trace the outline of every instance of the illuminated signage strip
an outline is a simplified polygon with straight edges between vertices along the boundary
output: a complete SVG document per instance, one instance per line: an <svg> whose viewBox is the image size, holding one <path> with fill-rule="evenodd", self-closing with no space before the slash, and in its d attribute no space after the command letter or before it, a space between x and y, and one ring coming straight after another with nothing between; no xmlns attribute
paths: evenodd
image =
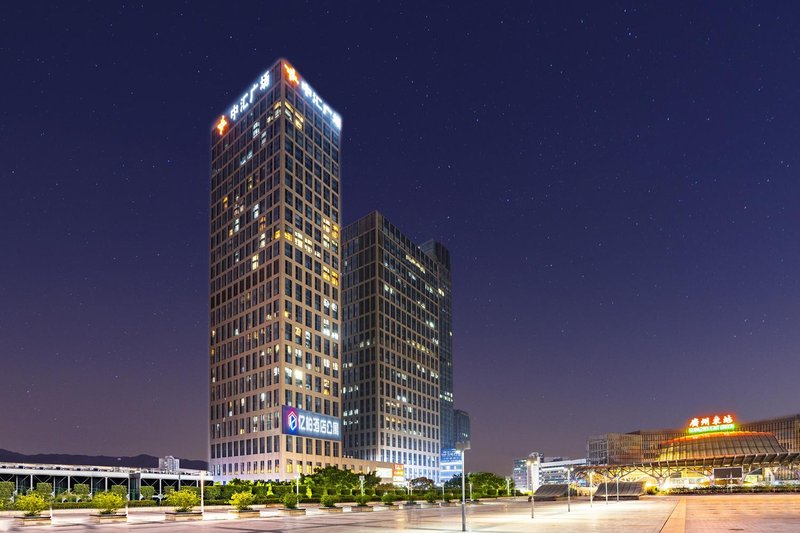
<svg viewBox="0 0 800 533"><path fill-rule="evenodd" d="M341 425L338 418L319 414L288 406L282 406L282 434L337 440L341 440Z"/></svg>
<svg viewBox="0 0 800 533"><path fill-rule="evenodd" d="M270 87L270 72L268 71L262 74L258 82L253 83L244 93L240 98L239 101L232 106L229 112L229 116L232 120L236 120L238 115L244 113L247 109L257 98L262 93Z"/></svg>
<svg viewBox="0 0 800 533"><path fill-rule="evenodd" d="M731 431L735 429L735 424L731 423L726 424L722 424L705 426L693 427L688 427L688 433L693 434L713 432L727 431Z"/></svg>
<svg viewBox="0 0 800 533"><path fill-rule="evenodd" d="M300 83L301 89L305 97L310 100L315 107L323 114L321 115L330 117L332 123L337 129L341 129L342 121L341 116L329 107L303 79Z"/></svg>

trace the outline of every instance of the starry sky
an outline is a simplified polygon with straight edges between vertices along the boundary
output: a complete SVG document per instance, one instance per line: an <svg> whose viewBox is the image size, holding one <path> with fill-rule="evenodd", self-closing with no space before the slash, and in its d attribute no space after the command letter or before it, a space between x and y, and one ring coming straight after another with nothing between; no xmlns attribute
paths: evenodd
<svg viewBox="0 0 800 533"><path fill-rule="evenodd" d="M439 239L451 249L454 272L455 405L472 413L473 437L467 468L509 473L512 459L536 450L548 455L583 457L588 434L681 426L696 413L733 412L742 420L799 412L800 279L798 147L800 143L800 8L790 3L718 2L401 2L114 2L8 3L0 14L0 174L4 190L0 200L0 357L3 372L0 447L26 453L172 454L196 459L206 456L209 129L213 121L266 66L285 56L343 118L343 207L345 223L377 208L415 240Z"/></svg>

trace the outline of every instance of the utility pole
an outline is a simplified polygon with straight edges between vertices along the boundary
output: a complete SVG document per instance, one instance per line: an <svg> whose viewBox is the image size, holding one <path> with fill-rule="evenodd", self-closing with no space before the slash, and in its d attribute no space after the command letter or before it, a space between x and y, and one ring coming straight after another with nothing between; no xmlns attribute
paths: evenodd
<svg viewBox="0 0 800 533"><path fill-rule="evenodd" d="M462 489L462 507L461 511L462 519L462 531L467 531L466 520L466 515L465 480L466 476L465 459L465 454L466 450L470 449L470 442L468 441L456 443L456 449L461 452L461 473L462 481L461 479Z"/></svg>

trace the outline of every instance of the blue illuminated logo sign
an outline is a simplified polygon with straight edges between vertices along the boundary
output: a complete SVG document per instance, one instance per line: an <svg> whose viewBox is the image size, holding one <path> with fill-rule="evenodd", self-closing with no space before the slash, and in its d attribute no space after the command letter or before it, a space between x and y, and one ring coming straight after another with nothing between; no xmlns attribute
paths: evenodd
<svg viewBox="0 0 800 533"><path fill-rule="evenodd" d="M335 440L341 440L341 425L339 419L334 417L319 414L288 406L282 406L282 433L284 434Z"/></svg>

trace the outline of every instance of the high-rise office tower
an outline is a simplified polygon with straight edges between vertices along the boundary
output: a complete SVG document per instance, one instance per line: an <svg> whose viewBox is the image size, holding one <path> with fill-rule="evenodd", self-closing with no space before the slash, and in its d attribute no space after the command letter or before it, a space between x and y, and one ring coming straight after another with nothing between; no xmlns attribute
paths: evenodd
<svg viewBox="0 0 800 533"><path fill-rule="evenodd" d="M423 251L380 213L374 212L343 228L343 414L345 451L354 457L403 464L406 480L422 476L439 480L440 437L440 306L446 294L440 286L440 262Z"/></svg>
<svg viewBox="0 0 800 533"><path fill-rule="evenodd" d="M438 346L440 365L440 440L441 450L451 449L455 447L454 434L454 423L453 362L452 327L452 284L450 254L448 249L440 242L431 240L422 244L420 248L438 263L437 274L438 274L437 287L439 294L439 319Z"/></svg>
<svg viewBox="0 0 800 533"><path fill-rule="evenodd" d="M237 98L211 128L210 273L210 465L216 479L292 479L315 468L341 464L340 357L339 327L340 323L340 116L329 107L291 64L280 59L248 85L243 85Z"/></svg>

